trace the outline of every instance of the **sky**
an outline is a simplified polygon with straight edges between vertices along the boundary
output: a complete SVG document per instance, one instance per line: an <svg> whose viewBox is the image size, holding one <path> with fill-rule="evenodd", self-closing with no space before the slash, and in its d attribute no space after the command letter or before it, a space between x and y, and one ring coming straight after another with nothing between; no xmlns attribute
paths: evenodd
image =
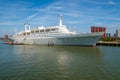
<svg viewBox="0 0 120 80"><path fill-rule="evenodd" d="M46 27L59 25L59 16L62 15L63 17L63 23L65 26L66 24L69 29L73 30L73 29L77 32L86 33L90 32L90 27L94 25L95 26L102 26L107 28L107 32L112 34L114 33L116 29L120 28L120 0L0 0L0 36L7 35L12 35L19 31L24 30L24 23L28 23L30 24L32 29L42 25Z"/></svg>

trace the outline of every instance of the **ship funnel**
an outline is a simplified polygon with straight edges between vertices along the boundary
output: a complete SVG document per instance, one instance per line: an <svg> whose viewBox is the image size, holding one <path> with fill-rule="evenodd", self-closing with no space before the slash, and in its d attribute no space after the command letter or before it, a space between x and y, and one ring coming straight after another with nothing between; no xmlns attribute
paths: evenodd
<svg viewBox="0 0 120 80"><path fill-rule="evenodd" d="M60 21L59 26L62 26L62 16L60 16Z"/></svg>
<svg viewBox="0 0 120 80"><path fill-rule="evenodd" d="M25 32L31 31L30 30L30 24L24 24L25 26Z"/></svg>

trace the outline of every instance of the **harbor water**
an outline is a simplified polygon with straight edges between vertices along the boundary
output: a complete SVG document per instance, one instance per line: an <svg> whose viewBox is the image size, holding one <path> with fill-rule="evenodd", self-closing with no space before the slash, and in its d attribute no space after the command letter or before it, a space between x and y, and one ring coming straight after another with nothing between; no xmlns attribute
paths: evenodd
<svg viewBox="0 0 120 80"><path fill-rule="evenodd" d="M49 46L29 45L13 45L1 44L4 42L0 42L0 80L120 80L120 47L104 46L90 47L70 46Z"/></svg>

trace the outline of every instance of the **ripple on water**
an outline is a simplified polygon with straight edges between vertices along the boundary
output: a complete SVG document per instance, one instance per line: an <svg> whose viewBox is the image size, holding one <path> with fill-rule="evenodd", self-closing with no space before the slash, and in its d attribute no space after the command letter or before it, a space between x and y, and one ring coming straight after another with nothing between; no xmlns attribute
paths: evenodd
<svg viewBox="0 0 120 80"><path fill-rule="evenodd" d="M119 59L120 54L120 50L119 48L103 47L92 48L90 47L85 47L59 46L50 47L46 46L35 46L31 45L23 46L16 46L6 45L8 46L4 45L1 47L0 48L0 80L119 80L120 78L119 76L120 72L120 62L119 64L120 58ZM115 52L114 54L112 53Z"/></svg>

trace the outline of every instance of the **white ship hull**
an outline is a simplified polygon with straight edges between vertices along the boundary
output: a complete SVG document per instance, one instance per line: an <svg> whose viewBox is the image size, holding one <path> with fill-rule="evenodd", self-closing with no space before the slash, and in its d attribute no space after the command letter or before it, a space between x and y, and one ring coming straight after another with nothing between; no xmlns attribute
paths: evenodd
<svg viewBox="0 0 120 80"><path fill-rule="evenodd" d="M23 40L19 41L21 38L16 38L16 40L14 40L19 42L16 43L30 44L36 45L34 44L42 45L46 45L50 46L57 45L62 45L66 46L64 45L71 46L69 45L73 46L71 45L78 46L95 46L98 41L100 37L103 33L88 33L90 34L85 34L73 35L61 36L57 37L53 36L39 37L31 37L27 36L29 37L22 39Z"/></svg>

